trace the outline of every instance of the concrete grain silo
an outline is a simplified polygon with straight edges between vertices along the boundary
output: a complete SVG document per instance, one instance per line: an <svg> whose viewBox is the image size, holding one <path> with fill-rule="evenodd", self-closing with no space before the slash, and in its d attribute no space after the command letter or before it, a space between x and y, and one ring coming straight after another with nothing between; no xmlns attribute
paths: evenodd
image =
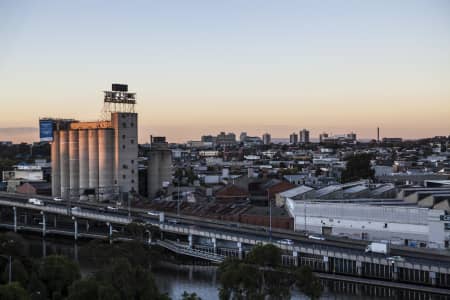
<svg viewBox="0 0 450 300"><path fill-rule="evenodd" d="M99 147L98 152L99 172L98 170L99 180L99 199L104 200L109 199L112 195L114 191L113 187L114 183L114 129L110 128L103 128L98 130L98 143Z"/></svg>
<svg viewBox="0 0 450 300"><path fill-rule="evenodd" d="M69 130L69 161L70 177L69 175L70 181L70 189L69 193L71 198L78 200L79 194L79 178L80 180L79 173L79 130Z"/></svg>
<svg viewBox="0 0 450 300"><path fill-rule="evenodd" d="M87 129L80 129L79 132L79 182L80 196L80 200L87 200L87 196L84 196L85 190L89 188L89 137Z"/></svg>
<svg viewBox="0 0 450 300"><path fill-rule="evenodd" d="M60 169L60 143L59 132L54 130L53 135L53 141L51 145L51 162L52 172L51 176L52 184L52 196L55 197L61 197L61 192Z"/></svg>
<svg viewBox="0 0 450 300"><path fill-rule="evenodd" d="M60 148L60 172L61 192L61 196L64 200L69 198L70 181L70 175L69 152L69 135L67 130L59 130Z"/></svg>
<svg viewBox="0 0 450 300"><path fill-rule="evenodd" d="M98 155L99 155L98 133L98 129L88 129L89 140L88 144L89 154L89 189L98 189L99 183L99 159Z"/></svg>
<svg viewBox="0 0 450 300"><path fill-rule="evenodd" d="M127 200L129 195L138 192L138 146L137 115L134 111L134 105L136 104L135 93L128 92L128 86L121 84L113 84L111 91L105 91L104 100L104 119L99 121L82 122L72 119L40 119L42 137L52 142L51 148L52 168L52 193L54 197L76 200ZM45 135L46 132L53 132L53 137Z"/></svg>
<svg viewBox="0 0 450 300"><path fill-rule="evenodd" d="M158 191L162 188L165 182L171 182L172 176L172 152L168 147L168 143L166 142L165 137L151 137L151 149L149 153L148 166L148 193L149 199L153 199L156 195Z"/></svg>

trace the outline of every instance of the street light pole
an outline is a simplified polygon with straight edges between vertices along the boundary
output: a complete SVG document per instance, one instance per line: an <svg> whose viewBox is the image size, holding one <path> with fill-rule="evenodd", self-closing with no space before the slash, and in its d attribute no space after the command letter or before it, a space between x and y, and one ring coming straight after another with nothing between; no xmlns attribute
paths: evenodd
<svg viewBox="0 0 450 300"><path fill-rule="evenodd" d="M128 201L127 205L128 203L128 218L131 218L131 199L129 198L133 197L134 199L134 192L135 192L133 187L132 186L131 192L128 196L127 201L128 199L127 203Z"/></svg>
<svg viewBox="0 0 450 300"><path fill-rule="evenodd" d="M306 235L307 230L307 226L306 211L306 201L304 200L303 199L304 203L304 231Z"/></svg>
<svg viewBox="0 0 450 300"><path fill-rule="evenodd" d="M8 256L4 255L0 255L0 257L6 259L8 262L8 283L11 283L12 281L12 256L10 255Z"/></svg>
<svg viewBox="0 0 450 300"><path fill-rule="evenodd" d="M177 195L178 193L177 198L177 214L179 217L180 211L180 202L179 204L180 200L180 180L178 180L177 185Z"/></svg>
<svg viewBox="0 0 450 300"><path fill-rule="evenodd" d="M9 258L9 281L7 282L11 283L12 281L12 258L10 255Z"/></svg>
<svg viewBox="0 0 450 300"><path fill-rule="evenodd" d="M269 208L269 240L272 241L272 211L271 207L270 194L268 189L267 192L267 197Z"/></svg>

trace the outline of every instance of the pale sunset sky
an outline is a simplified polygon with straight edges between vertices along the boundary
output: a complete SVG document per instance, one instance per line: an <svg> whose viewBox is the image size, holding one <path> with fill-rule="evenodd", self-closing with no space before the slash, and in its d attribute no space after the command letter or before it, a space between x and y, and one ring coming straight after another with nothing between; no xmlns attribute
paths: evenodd
<svg viewBox="0 0 450 300"><path fill-rule="evenodd" d="M38 141L38 117L69 117L84 121L100 119L103 97L102 91L109 89L112 82L125 83L137 93L141 143L148 141L150 134L167 136L170 142L198 140L202 134L216 134L220 131L247 132L251 136L269 132L273 137L286 138L292 132L308 127L314 139L322 131L337 134L354 131L362 138L375 138L377 125L381 127L381 136L413 138L450 134L450 1L425 0L421 1L299 1L230 0L98 1L16 1L0 0L0 140Z"/></svg>

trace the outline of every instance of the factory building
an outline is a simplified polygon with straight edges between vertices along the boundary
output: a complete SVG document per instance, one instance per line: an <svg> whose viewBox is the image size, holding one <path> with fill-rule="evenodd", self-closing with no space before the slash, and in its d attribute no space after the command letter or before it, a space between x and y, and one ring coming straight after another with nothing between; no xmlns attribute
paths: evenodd
<svg viewBox="0 0 450 300"><path fill-rule="evenodd" d="M285 203L286 209L294 219L294 229L299 232L304 230L315 233L375 241L384 241L394 244L416 247L443 248L450 248L450 223L449 211L450 191L449 187L437 188L404 188L398 193L396 198L371 198L367 197L351 199L347 196L340 199L336 198L320 198L319 190L304 196L306 187L302 186L302 194L293 193L287 196ZM377 189L373 195L383 195L383 190L389 187L385 185Z"/></svg>
<svg viewBox="0 0 450 300"><path fill-rule="evenodd" d="M130 193L138 192L138 165L137 161L138 155L137 115L134 111L135 93L128 92L128 85L113 84L111 91L105 91L104 110L105 120L93 122L81 122L73 120L65 120L45 119L44 122L52 122L51 156L52 160L52 196L65 199L96 200L100 201L111 200L127 200Z"/></svg>
<svg viewBox="0 0 450 300"><path fill-rule="evenodd" d="M149 153L148 166L148 195L150 200L157 196L157 193L161 188L166 187L171 183L172 179L172 151L168 148L168 144L165 137L155 137L151 136L151 149Z"/></svg>

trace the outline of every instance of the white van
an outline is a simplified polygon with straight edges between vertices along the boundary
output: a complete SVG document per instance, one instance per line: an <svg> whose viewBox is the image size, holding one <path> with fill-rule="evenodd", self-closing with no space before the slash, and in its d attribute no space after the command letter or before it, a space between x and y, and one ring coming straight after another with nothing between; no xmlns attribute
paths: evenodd
<svg viewBox="0 0 450 300"><path fill-rule="evenodd" d="M40 206L44 206L44 202L42 200L35 198L30 198L28 201L29 204L37 205Z"/></svg>

